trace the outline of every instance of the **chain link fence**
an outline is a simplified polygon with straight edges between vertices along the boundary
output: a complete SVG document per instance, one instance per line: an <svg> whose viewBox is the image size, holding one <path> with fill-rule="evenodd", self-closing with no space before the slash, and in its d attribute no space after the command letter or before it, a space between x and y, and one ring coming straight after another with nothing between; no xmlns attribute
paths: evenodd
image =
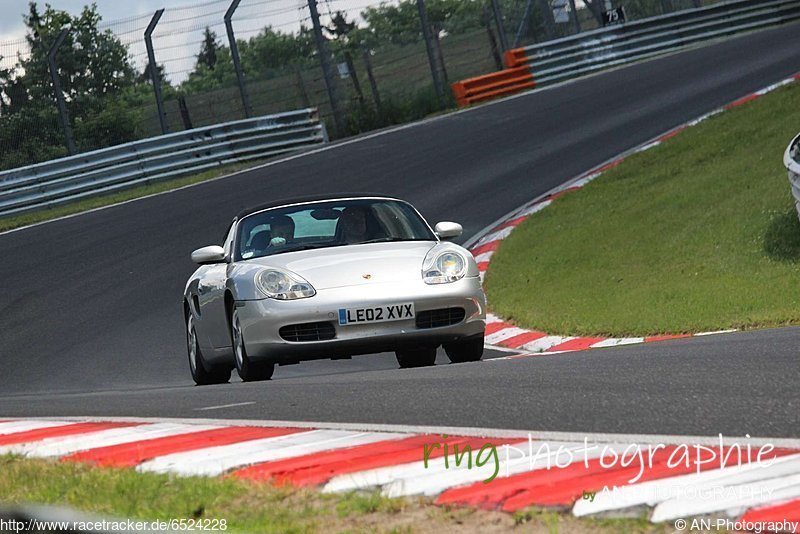
<svg viewBox="0 0 800 534"><path fill-rule="evenodd" d="M421 118L454 105L449 83L501 69L503 50L594 29L602 24L602 11L623 5L628 21L710 3L705 0L623 0L622 4L605 0L409 0L380 3L374 0L214 0L165 9L161 14L145 14L107 22L93 6L74 14L35 4L19 15L26 24L26 38L0 42L0 169L8 169L153 136L255 116L316 106L334 138ZM152 28L153 63L149 57L144 36L149 24ZM420 21L424 10L431 30L423 33ZM156 102L156 84L161 91L163 115ZM63 43L54 48L63 30ZM320 15L316 22L311 6Z"/></svg>

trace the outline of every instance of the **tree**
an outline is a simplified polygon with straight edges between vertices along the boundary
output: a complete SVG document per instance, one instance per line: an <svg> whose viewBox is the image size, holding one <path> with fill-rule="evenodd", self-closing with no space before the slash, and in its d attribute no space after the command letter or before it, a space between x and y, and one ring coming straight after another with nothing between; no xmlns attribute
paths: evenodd
<svg viewBox="0 0 800 534"><path fill-rule="evenodd" d="M27 59L20 60L19 65L24 74L22 80L30 98L35 100L53 95L47 60L47 51L64 26L72 28L58 52L57 61L62 87L68 100L77 102L88 97L100 97L118 92L134 82L135 72L130 62L127 48L108 30L101 32L98 27L101 20L96 5L86 6L78 17L73 17L65 11L57 10L46 4L44 12L40 12L36 3L32 1L27 14L22 17L28 29L26 37L31 53Z"/></svg>
<svg viewBox="0 0 800 534"><path fill-rule="evenodd" d="M4 69L0 75L0 166L7 168L54 158L65 154L62 131L59 124L47 59L48 50L64 27L70 29L56 56L58 72L79 150L92 149L135 139L141 118L138 108L123 109L125 93L134 89L136 74L131 64L127 48L110 30L100 31L99 26L101 18L95 5L85 7L77 17L46 4L44 10L40 10L36 2L30 2L22 19L27 27L26 39L30 52L29 56L19 60L13 69Z"/></svg>
<svg viewBox="0 0 800 534"><path fill-rule="evenodd" d="M346 14L341 11L337 11L331 18L330 24L322 27L330 37L332 51L336 55L343 53L347 59L348 63L352 63L351 51L359 47L361 42L365 41L363 34L354 22L347 21Z"/></svg>
<svg viewBox="0 0 800 534"><path fill-rule="evenodd" d="M197 56L197 68L203 66L210 70L213 70L217 62L217 53L219 46L216 41L217 35L207 26L205 30L200 52Z"/></svg>
<svg viewBox="0 0 800 534"><path fill-rule="evenodd" d="M135 80L137 84L152 84L152 75L149 61L145 66L141 73L137 75ZM164 64L156 63L156 74L162 88L170 86L169 82L166 77L165 68Z"/></svg>
<svg viewBox="0 0 800 534"><path fill-rule="evenodd" d="M258 34L247 41L238 43L244 71L252 78L271 78L284 71L292 64L307 62L313 57L316 51L311 30L301 25L300 32L296 34L277 31L271 27L267 27Z"/></svg>
<svg viewBox="0 0 800 534"><path fill-rule="evenodd" d="M367 7L361 14L378 43L389 43L401 45L419 42L422 38L421 30L416 6L414 1L405 0L396 5L384 4Z"/></svg>
<svg viewBox="0 0 800 534"><path fill-rule="evenodd" d="M355 22L348 22L346 19L346 15L341 11L337 11L335 15L331 18L331 22L330 26L324 26L324 30L334 39L343 41L347 41L347 35L353 31L356 27Z"/></svg>
<svg viewBox="0 0 800 534"><path fill-rule="evenodd" d="M219 47L217 51L217 58L213 70L206 65L198 62L194 70L185 81L181 83L179 90L187 94L193 94L212 90L224 87L233 86L236 82L236 75L229 48L225 47Z"/></svg>
<svg viewBox="0 0 800 534"><path fill-rule="evenodd" d="M390 42L394 44L404 45L421 41L422 35L416 0L403 0L395 5L383 4L366 8L361 14L378 43ZM434 37L441 38L444 33L461 33L481 27L481 12L483 4L476 0L426 0L426 6Z"/></svg>
<svg viewBox="0 0 800 534"><path fill-rule="evenodd" d="M27 99L24 88L16 74L16 70L13 66L12 68L0 68L0 116L7 115L18 111ZM0 56L0 63L4 57Z"/></svg>
<svg viewBox="0 0 800 534"><path fill-rule="evenodd" d="M291 65L312 63L316 50L313 33L311 29L301 24L299 33L285 33L268 26L256 35L247 40L237 40L243 70L250 80L269 79L291 71ZM207 29L195 68L178 89L187 94L192 94L232 86L237 82L229 47L216 44L216 36ZM214 42L214 53L215 59L212 67L204 51L212 49L210 42Z"/></svg>

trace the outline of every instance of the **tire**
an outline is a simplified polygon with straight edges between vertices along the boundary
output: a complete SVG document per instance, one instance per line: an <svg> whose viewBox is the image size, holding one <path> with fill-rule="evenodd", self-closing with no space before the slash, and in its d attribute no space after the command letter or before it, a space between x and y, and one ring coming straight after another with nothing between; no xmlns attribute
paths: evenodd
<svg viewBox="0 0 800 534"><path fill-rule="evenodd" d="M472 337L454 342L445 344L444 345L445 352L452 363L462 363L479 361L482 357L484 348L484 335L482 335Z"/></svg>
<svg viewBox="0 0 800 534"><path fill-rule="evenodd" d="M235 307L231 310L231 337L233 345L235 363L237 371L242 381L247 382L261 381L270 379L274 371L274 363L253 361L248 357L245 346L237 311Z"/></svg>
<svg viewBox="0 0 800 534"><path fill-rule="evenodd" d="M409 368L429 366L434 365L437 351L435 347L433 348L428 348L408 350L395 351L397 360L401 368Z"/></svg>
<svg viewBox="0 0 800 534"><path fill-rule="evenodd" d="M187 343L187 348L191 375L196 385L206 385L226 383L230 380L231 368L222 366L212 366L205 362L198 341L192 313L188 311L186 317Z"/></svg>

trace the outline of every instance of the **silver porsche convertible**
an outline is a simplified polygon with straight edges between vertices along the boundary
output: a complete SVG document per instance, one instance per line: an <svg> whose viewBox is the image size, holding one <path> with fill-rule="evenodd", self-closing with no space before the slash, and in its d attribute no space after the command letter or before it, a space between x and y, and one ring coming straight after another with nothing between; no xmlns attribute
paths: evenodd
<svg viewBox="0 0 800 534"><path fill-rule="evenodd" d="M197 384L227 383L234 366L243 382L270 379L276 366L314 359L344 359L360 354L395 352L400 367L433 366L438 346L442 346L452 363L478 361L483 355L486 302L473 256L463 248L446 240L460 236L462 229L458 223L440 222L432 229L412 205L391 197L352 195L342 198L320 198L280 201L246 210L236 216L226 234L223 245L202 247L190 255L200 266L187 282L183 301L191 375Z"/></svg>

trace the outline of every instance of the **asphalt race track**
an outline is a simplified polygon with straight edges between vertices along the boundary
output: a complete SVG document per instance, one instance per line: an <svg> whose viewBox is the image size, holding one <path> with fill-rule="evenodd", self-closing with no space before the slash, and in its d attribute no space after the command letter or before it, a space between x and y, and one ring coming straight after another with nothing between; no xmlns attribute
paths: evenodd
<svg viewBox="0 0 800 534"><path fill-rule="evenodd" d="M215 182L1 235L0 299L0 416L101 415L246 418L415 424L575 431L800 437L800 396L796 387L800 330L794 328L704 337L562 355L398 371L392 355L364 356L348 361L324 361L278 368L272 382L193 388L186 359L180 298L184 282L194 267L188 255L196 247L219 242L229 220L241 207L290 194L372 191L407 198L431 221L461 221L467 238L522 203L633 146L727 102L800 71L800 26L794 24L721 42L358 141ZM238 402L251 404L213 410L201 409ZM778 162L784 146L775 148Z"/></svg>

